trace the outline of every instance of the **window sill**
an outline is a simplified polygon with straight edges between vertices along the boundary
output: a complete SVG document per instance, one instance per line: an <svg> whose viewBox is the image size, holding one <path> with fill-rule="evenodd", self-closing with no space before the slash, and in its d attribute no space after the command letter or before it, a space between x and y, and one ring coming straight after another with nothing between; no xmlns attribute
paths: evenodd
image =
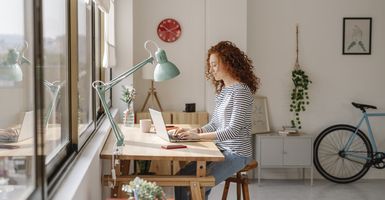
<svg viewBox="0 0 385 200"><path fill-rule="evenodd" d="M100 127L96 131L93 137L80 153L76 157L64 180L60 184L52 199L101 199L102 195L102 186L100 180L102 169L102 162L99 155L108 136L111 130L111 126L107 118L105 118ZM115 118L117 115L117 109L111 109L111 113Z"/></svg>

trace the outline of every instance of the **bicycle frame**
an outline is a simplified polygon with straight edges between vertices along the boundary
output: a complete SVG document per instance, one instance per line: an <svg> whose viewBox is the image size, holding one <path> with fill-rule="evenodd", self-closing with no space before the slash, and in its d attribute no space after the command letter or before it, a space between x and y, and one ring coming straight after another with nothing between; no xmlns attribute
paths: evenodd
<svg viewBox="0 0 385 200"><path fill-rule="evenodd" d="M376 153L377 151L377 147L376 142L373 135L372 129L370 124L369 117L385 117L385 113L380 112L376 113L369 113L363 112L363 116L361 118L359 122L355 127L355 130L354 134L351 135L343 150L345 152L351 156L360 158L362 159L371 160L371 158L361 156L357 155L354 155L354 153L348 153L348 151L347 151L350 147L354 139L357 135L357 133L359 129L364 122L364 120L366 124L368 129L368 134L365 135L369 136L369 138L372 148L373 152Z"/></svg>

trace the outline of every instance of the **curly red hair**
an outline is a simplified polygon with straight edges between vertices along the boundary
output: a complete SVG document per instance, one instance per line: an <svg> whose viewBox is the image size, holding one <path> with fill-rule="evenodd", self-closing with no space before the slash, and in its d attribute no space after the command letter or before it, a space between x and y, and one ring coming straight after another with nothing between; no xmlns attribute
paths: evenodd
<svg viewBox="0 0 385 200"><path fill-rule="evenodd" d="M219 61L223 63L226 71L230 73L236 80L245 84L248 86L253 94L256 92L259 87L260 83L260 79L254 74L252 62L244 52L239 49L236 45L229 41L223 41L213 46L208 50L208 54L206 62L206 78L211 80L215 88L217 93L221 93L220 92L224 86L224 82L222 80L216 81L210 72L210 62L209 64L210 55L214 54L218 57Z"/></svg>

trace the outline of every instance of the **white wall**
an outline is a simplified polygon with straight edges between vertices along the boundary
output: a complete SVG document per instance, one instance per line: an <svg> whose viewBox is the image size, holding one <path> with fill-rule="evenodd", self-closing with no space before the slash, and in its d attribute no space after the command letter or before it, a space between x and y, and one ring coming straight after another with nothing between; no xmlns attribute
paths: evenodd
<svg viewBox="0 0 385 200"><path fill-rule="evenodd" d="M212 46L223 40L228 40L234 42L239 48L245 52L247 52L247 0L240 0L236 1L232 0L206 0L206 46L205 53ZM206 110L211 114L214 109L215 103L215 90L210 81L206 81Z"/></svg>
<svg viewBox="0 0 385 200"><path fill-rule="evenodd" d="M143 48L144 42L149 39L155 41L160 47L165 49L170 60L176 64L181 70L181 75L175 79L155 84L161 104L164 110L180 111L184 110L184 103L196 103L197 111L212 111L214 104L214 91L210 83L205 80L204 74L206 54L208 48L222 40L230 40L236 43L239 47L245 51L247 50L247 14L246 10L247 0L238 1L228 0L193 1L185 0L181 1L169 0L165 1L143 0L134 2L134 54L134 63L138 63L148 56L147 52ZM173 43L166 43L160 40L156 34L156 28L160 21L168 16L177 19L180 23L182 27L182 35L180 39ZM140 110L146 97L149 86L151 81L143 79L141 73L136 73L134 77L134 86L137 90L135 109ZM150 101L149 105L156 106L155 102ZM130 52L132 49L124 49L125 52ZM174 8L179 9L170 9L170 4ZM173 97L171 102L169 96ZM126 19L130 18L127 14Z"/></svg>
<svg viewBox="0 0 385 200"><path fill-rule="evenodd" d="M272 128L279 129L282 125L289 124L292 115L289 111L291 82L291 73L295 60L295 26L298 22L300 28L299 39L300 63L313 82L310 86L310 104L307 111L302 115L303 131L312 134L316 135L329 125L337 123L356 123L361 113L350 104L353 101L376 105L381 109L385 111L385 93L383 89L385 82L383 76L385 72L385 37L385 1L379 0L368 1L354 0L325 0L321 1L313 0L249 0L248 11L248 52L255 64L256 72L261 79L262 86L258 93L267 96ZM342 27L343 17L373 17L372 42L372 55L342 55ZM383 124L382 128L378 128L375 136L380 146L384 150L385 136L385 128ZM384 170L370 170L368 177L385 177ZM374 121L376 126L382 124L384 119Z"/></svg>
<svg viewBox="0 0 385 200"><path fill-rule="evenodd" d="M116 54L116 58L117 62L115 68L114 66L113 70L112 78L116 77L120 74L123 73L133 66L133 55L132 50L134 49L133 46L133 0L116 0L114 6L115 4L115 26L116 32L115 36ZM132 85L133 80L133 76L129 76L113 88L113 93L112 100L113 106L119 109L120 113L124 111L128 107L120 99L122 93L122 89L121 85ZM117 119L121 119L121 114L119 114Z"/></svg>
<svg viewBox="0 0 385 200"><path fill-rule="evenodd" d="M149 56L143 47L145 40L153 40L162 48L166 51L168 59L175 64L180 69L181 73L178 77L164 82L155 83L155 87L157 91L160 102L164 110L177 111L184 111L184 103L196 103L197 112L205 110L204 83L204 64L205 50L204 41L205 33L204 29L205 25L204 0L177 0L164 0L160 1L152 0L142 0L140 1L134 1L134 63L138 63ZM170 17L175 19L180 23L182 30L181 37L176 41L172 43L167 43L160 40L156 33L157 26L161 20ZM143 80L141 73L136 73L134 79L134 86L137 90L137 97L135 103L135 109L140 110L147 95L147 92L150 86L150 80ZM148 105L151 104L156 108L156 103L150 101ZM131 48L125 51L131 51Z"/></svg>
<svg viewBox="0 0 385 200"><path fill-rule="evenodd" d="M382 76L385 72L383 65L385 58L385 41L383 37L385 30L385 1L379 0L366 1L358 0L323 1L309 0L249 0L240 1L228 0L224 1L218 0L181 1L173 0L156 1L152 0L133 1L133 37L129 34L131 14L126 14L126 7L117 6L118 19L123 23L116 27L129 32L117 31L118 53L118 61L119 67L126 65L126 59L133 54L132 63L129 58L127 62L131 65L140 61L147 57L147 53L143 48L144 41L151 38L166 50L169 58L180 67L182 75L173 80L155 84L164 110L173 110L180 111L184 109L184 103L193 102L197 103L197 110L206 110L211 112L214 104L212 84L204 80L204 67L207 49L220 40L232 40L251 57L256 67L255 71L261 79L262 85L258 93L268 97L271 127L276 130L290 122L291 114L288 108L290 103L289 98L291 86L291 73L295 60L295 26L298 22L300 29L300 63L313 82L310 87L311 104L302 116L303 131L316 135L330 124L339 123L355 123L360 113L350 105L351 100L376 105L385 111L385 93L381 90L385 82ZM342 17L373 17L372 44L372 55L342 55ZM174 17L181 23L183 31L180 39L173 43L168 44L159 40L155 31L158 23L165 17ZM136 110L140 109L151 82L142 79L140 73L136 73L133 86L139 91L135 106ZM378 128L375 136L380 146L385 146L385 128ZM385 177L384 171L371 170L368 177ZM133 49L129 46L118 47L122 44L129 44L133 42ZM374 125L379 125L383 119L374 121ZM114 105L119 102L118 97L114 97Z"/></svg>

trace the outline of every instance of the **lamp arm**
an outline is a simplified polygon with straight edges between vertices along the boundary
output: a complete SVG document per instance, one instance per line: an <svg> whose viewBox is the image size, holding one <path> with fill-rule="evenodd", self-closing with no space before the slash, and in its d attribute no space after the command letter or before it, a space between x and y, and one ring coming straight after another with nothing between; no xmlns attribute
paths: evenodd
<svg viewBox="0 0 385 200"><path fill-rule="evenodd" d="M49 120L51 116L55 106L57 103L60 95L59 95L62 88L63 83L60 83L56 81L52 83L47 81L48 80L44 80L44 86L46 86L49 90L52 96L52 99L48 107L47 113L45 114L44 123L44 127L47 127L48 123Z"/></svg>
<svg viewBox="0 0 385 200"><path fill-rule="evenodd" d="M108 83L104 83L107 85L106 90L108 90L110 89L121 81L125 78L132 74L136 71L141 68L145 65L149 63L152 63L154 59L151 55L150 57L149 57L145 60L139 63L127 71L119 75L113 79Z"/></svg>
<svg viewBox="0 0 385 200"><path fill-rule="evenodd" d="M101 81L93 81L92 86L96 91L101 102L103 108L112 127L113 132L117 141L116 143L118 147L123 146L124 144L124 136L121 130L117 125L114 120L112 115L108 107L105 96L106 91L107 91L117 84L125 78L132 74L139 69L144 66L148 63L152 63L154 59L151 55L150 57L134 66L127 71L121 74L107 83L105 83Z"/></svg>

